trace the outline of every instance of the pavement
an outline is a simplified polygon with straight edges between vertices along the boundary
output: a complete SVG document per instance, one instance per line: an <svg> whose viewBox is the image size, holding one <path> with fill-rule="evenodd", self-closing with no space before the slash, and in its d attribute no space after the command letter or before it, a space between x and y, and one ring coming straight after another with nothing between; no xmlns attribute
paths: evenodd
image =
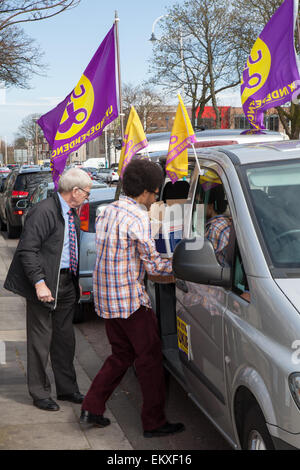
<svg viewBox="0 0 300 470"><path fill-rule="evenodd" d="M60 410L56 412L43 411L33 406L31 398L28 393L26 379L26 337L25 314L25 299L6 291L3 287L4 280L17 244L19 240L7 240L0 232L0 450L132 450L132 447L108 406L105 414L111 421L111 425L103 429L90 426L81 426L79 422L81 406L67 402L56 400L56 395L53 374L49 366L49 375L52 385L52 397L60 406ZM102 365L101 360L80 330L75 325L76 341L76 348L75 365L79 387L82 393L86 393L89 388L92 379Z"/></svg>

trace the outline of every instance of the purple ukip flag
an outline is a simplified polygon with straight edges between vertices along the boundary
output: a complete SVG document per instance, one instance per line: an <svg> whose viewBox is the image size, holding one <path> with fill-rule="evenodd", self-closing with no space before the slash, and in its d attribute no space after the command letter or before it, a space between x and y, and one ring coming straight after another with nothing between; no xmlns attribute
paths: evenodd
<svg viewBox="0 0 300 470"><path fill-rule="evenodd" d="M244 112L247 118L253 127L257 129L264 129L263 121L264 115L264 111L270 108L278 106L292 100L295 92L299 85L300 74L294 44L294 33L296 17L298 13L298 0L285 0L277 10L266 25L256 41L252 49L242 74L241 89L241 99Z"/></svg>
<svg viewBox="0 0 300 470"><path fill-rule="evenodd" d="M100 45L76 86L64 100L53 109L41 117L38 122L52 150L51 161L52 176L56 188L59 179L64 170L68 156L82 145L101 135L105 127L118 116L116 68L115 53L115 26L113 26Z"/></svg>

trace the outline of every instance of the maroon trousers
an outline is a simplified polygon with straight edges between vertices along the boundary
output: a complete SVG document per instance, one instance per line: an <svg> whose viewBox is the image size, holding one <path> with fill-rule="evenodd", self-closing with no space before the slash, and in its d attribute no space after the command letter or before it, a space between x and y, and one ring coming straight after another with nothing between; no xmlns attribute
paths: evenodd
<svg viewBox="0 0 300 470"><path fill-rule="evenodd" d="M93 414L102 415L105 409L105 403L121 381L128 368L134 363L138 380L141 387L143 398L143 405L141 415L144 430L152 430L166 423L164 411L165 399L165 389L164 372L162 362L162 352L156 317L152 309L142 306L127 319L105 319L106 332L113 352L106 360L103 366L94 379L82 405L82 409L88 411Z"/></svg>

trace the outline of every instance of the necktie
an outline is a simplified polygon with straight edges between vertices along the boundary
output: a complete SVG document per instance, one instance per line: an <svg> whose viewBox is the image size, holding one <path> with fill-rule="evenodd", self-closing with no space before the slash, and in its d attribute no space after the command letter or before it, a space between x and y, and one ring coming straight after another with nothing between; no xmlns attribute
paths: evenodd
<svg viewBox="0 0 300 470"><path fill-rule="evenodd" d="M70 270L76 275L77 271L77 267L78 261L77 262L76 243L76 232L75 228L74 217L71 209L68 211L69 221L69 239L70 259Z"/></svg>

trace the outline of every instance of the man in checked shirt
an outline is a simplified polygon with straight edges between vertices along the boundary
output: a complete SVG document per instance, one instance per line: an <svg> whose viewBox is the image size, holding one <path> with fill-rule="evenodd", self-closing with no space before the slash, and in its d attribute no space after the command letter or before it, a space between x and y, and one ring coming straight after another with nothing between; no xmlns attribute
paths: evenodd
<svg viewBox="0 0 300 470"><path fill-rule="evenodd" d="M111 421L103 416L106 402L125 374L128 368L134 364L143 395L143 403L141 417L145 437L159 437L185 430L182 423L169 423L164 414L165 396L165 387L161 345L158 329L157 320L144 285L145 272L151 275L170 276L172 272L171 260L161 258L155 247L155 243L151 236L151 227L147 211L159 196L159 189L163 182L163 173L159 165L148 160L133 160L125 170L122 183L125 196L109 205L98 218L96 224L96 243L97 255L93 280L96 313L105 320L106 332L113 352L106 360L103 366L94 379L82 405L82 411L80 419L81 424L92 424L102 427L109 425Z"/></svg>
<svg viewBox="0 0 300 470"><path fill-rule="evenodd" d="M229 240L231 221L231 217L224 215L228 204L225 198L225 194L222 185L219 184L210 190L208 202L206 208L206 218L205 237L211 241L213 245L217 260L223 267L225 263L225 249L228 244Z"/></svg>

